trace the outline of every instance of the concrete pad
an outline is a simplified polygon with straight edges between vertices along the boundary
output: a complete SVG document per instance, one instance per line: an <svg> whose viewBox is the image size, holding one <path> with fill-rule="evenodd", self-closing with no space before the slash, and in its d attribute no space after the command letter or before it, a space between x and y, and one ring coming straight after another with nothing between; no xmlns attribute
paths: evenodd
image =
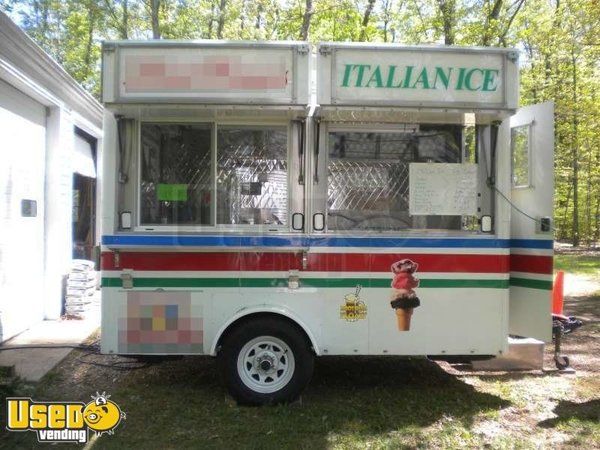
<svg viewBox="0 0 600 450"><path fill-rule="evenodd" d="M2 350L14 347L39 345L44 346L79 345L85 340L100 327L100 291L95 294L89 309L81 320L62 320L43 321L33 326L28 330L11 339L0 346L0 366L14 366L15 374L27 381L37 382L71 352L72 348L28 348L9 350Z"/></svg>
<svg viewBox="0 0 600 450"><path fill-rule="evenodd" d="M478 361L472 361L473 370L490 371L533 370L543 370L544 342L531 338L526 338L518 339L508 337L508 351L504 354L490 360Z"/></svg>

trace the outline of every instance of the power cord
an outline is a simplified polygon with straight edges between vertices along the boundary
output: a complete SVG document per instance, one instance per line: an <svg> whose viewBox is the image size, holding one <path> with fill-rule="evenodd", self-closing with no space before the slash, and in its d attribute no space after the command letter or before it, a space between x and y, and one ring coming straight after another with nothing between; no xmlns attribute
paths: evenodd
<svg viewBox="0 0 600 450"><path fill-rule="evenodd" d="M18 350L27 349L70 349L91 350L95 349L94 345L71 345L63 344L65 345L39 344L33 345L26 345L14 346L0 347L0 351Z"/></svg>
<svg viewBox="0 0 600 450"><path fill-rule="evenodd" d="M84 364L89 365L114 369L124 371L135 370L149 367L160 361L158 360L146 361L130 360L123 360L110 363L101 363L99 362L86 360L86 358L95 355L100 355L99 340L89 344L72 345L66 344L60 345L44 344L24 345L16 346L0 347L0 351L32 349L74 349L81 350L85 352L82 356L78 357L77 361ZM120 355L118 356L128 358L127 356Z"/></svg>
<svg viewBox="0 0 600 450"><path fill-rule="evenodd" d="M518 212L536 223L541 225L542 221L530 215L521 209L517 206L501 191L496 187L494 179L490 173L491 169L492 168L488 168L487 151L485 143L485 139L482 139L482 147L483 163L485 168L487 180L486 179L486 184L488 188L492 189L498 193L510 206ZM498 136L496 132L495 140L493 137L489 137L493 140L493 148L496 148ZM551 227L552 232L556 231L556 227ZM498 124L494 125L498 127Z"/></svg>
<svg viewBox="0 0 600 450"><path fill-rule="evenodd" d="M541 220L531 216L518 207L502 192L494 185L489 185L502 197L503 197L506 202L514 209L521 214L535 222L541 225ZM557 231L555 227L551 227L552 232L553 231Z"/></svg>

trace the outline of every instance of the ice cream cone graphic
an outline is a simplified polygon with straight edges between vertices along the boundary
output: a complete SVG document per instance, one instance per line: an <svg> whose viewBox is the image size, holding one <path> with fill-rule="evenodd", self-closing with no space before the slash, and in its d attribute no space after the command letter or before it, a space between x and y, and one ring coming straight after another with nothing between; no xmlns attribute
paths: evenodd
<svg viewBox="0 0 600 450"><path fill-rule="evenodd" d="M418 264L408 259L403 259L393 264L391 267L394 277L391 285L392 289L390 306L395 310L398 331L409 331L410 329L412 316L415 308L420 307L420 301L414 290L419 284L419 280L414 275L418 267Z"/></svg>
<svg viewBox="0 0 600 450"><path fill-rule="evenodd" d="M396 311L398 330L401 331L410 331L410 324L414 308L408 308L406 309L399 308L395 309L395 313Z"/></svg>

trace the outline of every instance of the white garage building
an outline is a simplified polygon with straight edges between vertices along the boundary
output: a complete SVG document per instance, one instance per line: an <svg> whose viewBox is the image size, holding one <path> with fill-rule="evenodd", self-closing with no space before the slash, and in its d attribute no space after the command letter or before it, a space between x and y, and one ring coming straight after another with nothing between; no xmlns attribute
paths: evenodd
<svg viewBox="0 0 600 450"><path fill-rule="evenodd" d="M73 256L91 258L98 233L96 223L99 186L96 181L96 161L100 161L102 126L102 106L5 15L0 12L0 343L42 320L59 318L63 309L63 280L69 270Z"/></svg>

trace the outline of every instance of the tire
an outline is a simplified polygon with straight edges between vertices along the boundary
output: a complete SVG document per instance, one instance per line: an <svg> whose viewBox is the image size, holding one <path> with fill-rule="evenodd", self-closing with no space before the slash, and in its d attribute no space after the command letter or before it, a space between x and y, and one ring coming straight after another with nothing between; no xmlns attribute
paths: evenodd
<svg viewBox="0 0 600 450"><path fill-rule="evenodd" d="M244 405L261 405L293 402L298 398L310 380L314 365L314 357L310 349L306 337L299 328L283 320L275 318L260 318L244 323L233 330L224 340L219 359L227 389L238 403Z"/></svg>

